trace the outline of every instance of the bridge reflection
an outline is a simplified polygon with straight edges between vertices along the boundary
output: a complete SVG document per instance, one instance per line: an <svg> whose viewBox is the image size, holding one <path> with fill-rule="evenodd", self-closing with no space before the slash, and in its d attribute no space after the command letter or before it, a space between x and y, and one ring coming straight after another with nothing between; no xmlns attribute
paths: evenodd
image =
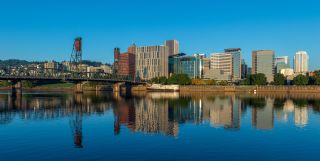
<svg viewBox="0 0 320 161"><path fill-rule="evenodd" d="M252 128L266 130L274 128L275 120L287 123L292 118L296 127L305 127L308 123L308 118L310 110L316 113L320 112L320 96L314 94L311 98L300 95L285 95L281 96L259 95L209 95L170 93L142 93L123 96L118 93L86 93L82 94L66 93L33 93L14 96L7 94L0 94L0 124L10 124L14 119L33 120L51 120L64 118L68 118L72 129L75 147L79 148L83 148L83 134L82 129L83 117L89 117L92 115L104 115L105 112L112 111L114 118L114 134L119 136L125 127L133 132L148 134L157 134L178 137L179 133L179 129L182 124L194 124L198 125L207 124L214 128L222 128L226 130L236 131L241 128L241 122L245 116L251 119Z"/></svg>

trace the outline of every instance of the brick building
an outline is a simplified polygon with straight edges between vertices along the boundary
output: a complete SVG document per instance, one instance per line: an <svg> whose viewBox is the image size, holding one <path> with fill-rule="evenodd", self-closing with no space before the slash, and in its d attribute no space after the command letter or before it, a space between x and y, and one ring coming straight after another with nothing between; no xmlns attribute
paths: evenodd
<svg viewBox="0 0 320 161"><path fill-rule="evenodd" d="M115 48L114 51L114 73L120 75L126 76L130 76L133 78L135 78L135 45L133 45L128 48L128 52L124 53L121 53L119 48Z"/></svg>

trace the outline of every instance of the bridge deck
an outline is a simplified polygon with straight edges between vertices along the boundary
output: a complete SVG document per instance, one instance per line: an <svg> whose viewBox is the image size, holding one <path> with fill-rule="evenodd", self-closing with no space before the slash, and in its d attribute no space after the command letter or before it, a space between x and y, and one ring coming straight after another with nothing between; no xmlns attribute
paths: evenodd
<svg viewBox="0 0 320 161"><path fill-rule="evenodd" d="M85 78L67 77L42 77L24 76L0 76L0 80L11 80L15 81L28 80L53 80L70 81L79 81L77 82L84 81L88 81L103 82L116 83L121 82L135 84L143 84L146 82L140 81L136 81L128 79L118 78Z"/></svg>

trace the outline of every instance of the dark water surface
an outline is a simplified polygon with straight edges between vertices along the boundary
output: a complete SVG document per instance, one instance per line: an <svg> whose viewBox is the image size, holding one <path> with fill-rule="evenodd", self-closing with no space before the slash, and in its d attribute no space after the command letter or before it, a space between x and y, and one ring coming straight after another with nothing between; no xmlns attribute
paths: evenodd
<svg viewBox="0 0 320 161"><path fill-rule="evenodd" d="M190 94L168 93L142 93L129 96L121 96L111 93L90 93L80 94L32 92L12 97L10 93L2 92L0 96L0 161L59 161L68 160L72 161L93 160L148 160L152 161L161 160L244 160L320 160L320 95L284 95L268 94L258 95L236 94Z"/></svg>

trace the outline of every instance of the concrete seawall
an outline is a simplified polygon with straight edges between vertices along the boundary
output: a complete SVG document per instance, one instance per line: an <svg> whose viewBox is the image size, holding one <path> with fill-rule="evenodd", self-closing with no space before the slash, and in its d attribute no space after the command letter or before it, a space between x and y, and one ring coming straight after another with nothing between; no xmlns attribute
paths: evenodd
<svg viewBox="0 0 320 161"><path fill-rule="evenodd" d="M205 85L203 86L180 86L180 92L255 92L253 91L260 92L272 92L291 93L320 93L320 86L209 86Z"/></svg>

